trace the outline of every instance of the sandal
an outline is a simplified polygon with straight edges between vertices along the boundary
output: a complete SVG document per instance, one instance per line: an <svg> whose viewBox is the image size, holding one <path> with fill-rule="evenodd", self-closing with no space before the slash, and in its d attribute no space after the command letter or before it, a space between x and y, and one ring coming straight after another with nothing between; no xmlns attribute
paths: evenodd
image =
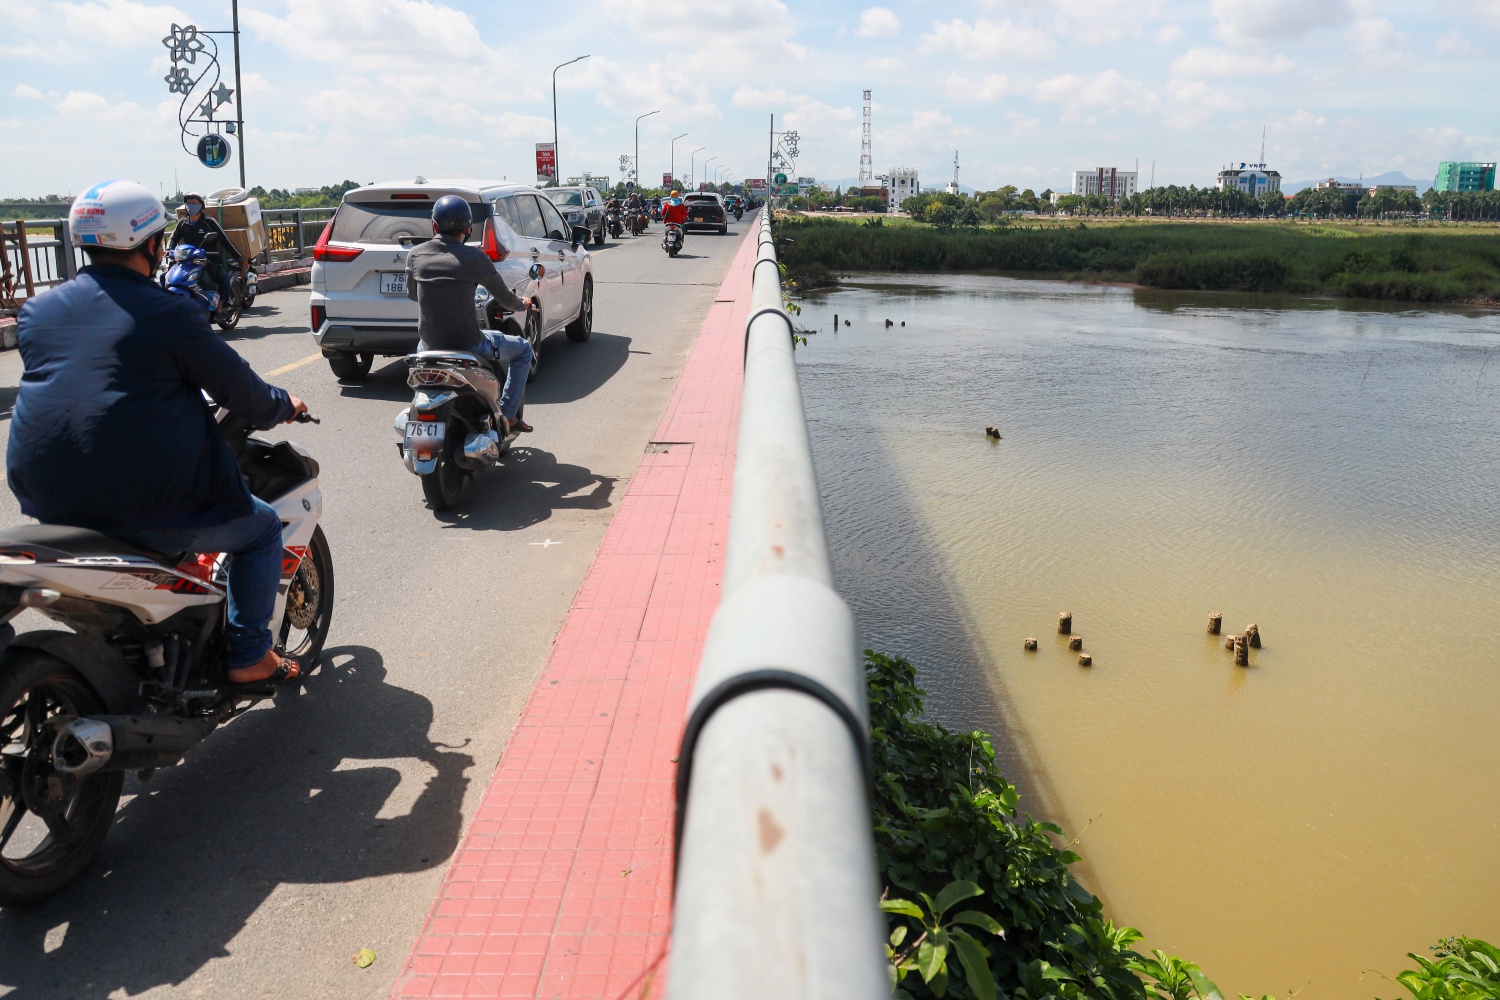
<svg viewBox="0 0 1500 1000"><path fill-rule="evenodd" d="M259 679L238 683L229 681L230 688L236 692L245 694L274 693L276 686L290 681L294 681L302 676L300 666L295 660L288 658L280 658L278 666L271 674Z"/></svg>

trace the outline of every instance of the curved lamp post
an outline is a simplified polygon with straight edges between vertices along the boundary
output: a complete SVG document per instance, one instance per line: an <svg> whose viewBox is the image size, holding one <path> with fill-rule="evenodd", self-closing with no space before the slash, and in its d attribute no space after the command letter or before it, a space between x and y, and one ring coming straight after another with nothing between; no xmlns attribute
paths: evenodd
<svg viewBox="0 0 1500 1000"><path fill-rule="evenodd" d="M643 118L660 113L658 110L639 115L635 120L635 157L634 162L635 184L636 189L639 190L641 186L639 175L639 123Z"/></svg>
<svg viewBox="0 0 1500 1000"><path fill-rule="evenodd" d="M714 156L705 160L705 179L707 179L708 173L708 168L710 163L719 158L718 156Z"/></svg>
<svg viewBox="0 0 1500 1000"><path fill-rule="evenodd" d="M690 154L690 179L689 188L691 189L696 180L695 167L695 161L696 153L707 148L705 147L699 147Z"/></svg>
<svg viewBox="0 0 1500 1000"><path fill-rule="evenodd" d="M552 72L552 89L554 120L554 170L556 175L554 179L557 184L561 183L562 177L560 166L560 152L558 148L558 131L556 81L557 70L590 57L588 54L558 65Z"/></svg>
<svg viewBox="0 0 1500 1000"><path fill-rule="evenodd" d="M675 142L682 138L686 137L689 133L684 133L673 138L670 145L670 153L669 170L672 178L671 183L675 185L676 181L675 170Z"/></svg>

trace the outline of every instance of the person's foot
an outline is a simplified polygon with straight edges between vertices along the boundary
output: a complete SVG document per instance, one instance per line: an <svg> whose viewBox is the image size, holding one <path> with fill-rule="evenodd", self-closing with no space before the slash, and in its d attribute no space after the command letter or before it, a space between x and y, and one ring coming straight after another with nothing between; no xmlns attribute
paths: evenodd
<svg viewBox="0 0 1500 1000"><path fill-rule="evenodd" d="M275 684L295 679L300 676L300 665L293 659L280 657L274 650L267 650L261 660L250 666L232 669L227 672L229 682L236 687L244 687Z"/></svg>
<svg viewBox="0 0 1500 1000"><path fill-rule="evenodd" d="M507 418L508 427L511 432L518 433L526 433L531 432L535 429L519 417L515 418Z"/></svg>

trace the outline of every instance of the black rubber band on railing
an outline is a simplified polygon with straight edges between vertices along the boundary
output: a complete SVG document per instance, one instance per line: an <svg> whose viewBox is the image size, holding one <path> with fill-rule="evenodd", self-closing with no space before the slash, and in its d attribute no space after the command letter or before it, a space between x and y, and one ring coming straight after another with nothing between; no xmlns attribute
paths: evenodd
<svg viewBox="0 0 1500 1000"><path fill-rule="evenodd" d="M673 890L675 898L676 877L687 810L687 803L696 744L705 725L718 709L741 695L766 690L786 690L808 695L824 704L843 722L851 737L864 774L867 800L874 802L874 768L868 736L863 722L843 699L817 680L788 670L771 668L743 672L720 682L697 703L687 721L679 751L675 787L675 814L673 868Z"/></svg>
<svg viewBox="0 0 1500 1000"><path fill-rule="evenodd" d="M746 333L743 351L745 357L748 358L748 345L750 329L754 321L763 315L774 315L780 317L786 322L789 336L794 328L791 319L782 308L771 306L765 306L750 314L747 318L745 328Z"/></svg>

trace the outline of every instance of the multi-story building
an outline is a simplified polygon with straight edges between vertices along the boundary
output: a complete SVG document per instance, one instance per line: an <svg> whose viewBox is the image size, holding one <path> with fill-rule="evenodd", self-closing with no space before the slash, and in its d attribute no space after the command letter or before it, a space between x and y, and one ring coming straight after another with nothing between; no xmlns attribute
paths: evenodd
<svg viewBox="0 0 1500 1000"><path fill-rule="evenodd" d="M579 176L567 177L565 186L590 186L603 191L610 187L608 176L596 175L585 173Z"/></svg>
<svg viewBox="0 0 1500 1000"><path fill-rule="evenodd" d="M1496 163L1443 161L1439 165L1434 187L1439 191L1463 192L1495 190Z"/></svg>
<svg viewBox="0 0 1500 1000"><path fill-rule="evenodd" d="M1340 181L1335 178L1329 178L1314 184L1314 190L1335 190L1343 194L1363 195L1366 189L1361 182L1348 182Z"/></svg>
<svg viewBox="0 0 1500 1000"><path fill-rule="evenodd" d="M901 211L901 206L907 199L917 196L920 192L917 168L900 167L891 171L885 180L888 191L888 212L893 214Z"/></svg>
<svg viewBox="0 0 1500 1000"><path fill-rule="evenodd" d="M1218 185L1222 190L1238 189L1254 197L1258 197L1268 192L1280 192L1281 176L1278 171L1268 169L1265 163L1240 163L1238 168L1226 168L1218 173Z"/></svg>
<svg viewBox="0 0 1500 1000"><path fill-rule="evenodd" d="M1137 192L1138 173L1134 171L1122 171L1112 167L1098 167L1093 170L1080 170L1074 172L1072 194L1084 196L1099 195L1114 200L1129 197Z"/></svg>

